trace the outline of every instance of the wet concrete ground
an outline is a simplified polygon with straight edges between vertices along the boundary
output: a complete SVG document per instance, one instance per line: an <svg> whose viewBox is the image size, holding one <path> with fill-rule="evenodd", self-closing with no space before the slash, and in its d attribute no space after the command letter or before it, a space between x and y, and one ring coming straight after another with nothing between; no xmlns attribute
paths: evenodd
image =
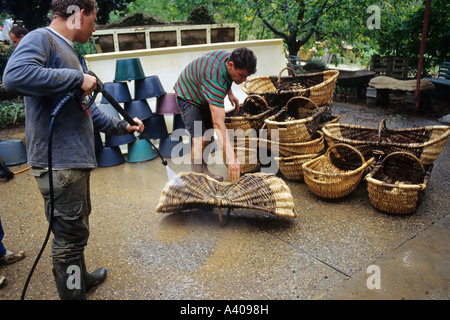
<svg viewBox="0 0 450 320"><path fill-rule="evenodd" d="M304 300L361 299L433 299L446 300L450 298L450 225L448 193L450 170L449 148L448 143L437 160L422 204L414 214L400 216L383 213L373 208L369 201L365 181L347 198L333 201L317 198L303 182L286 181L291 189L299 215L295 220L245 209L234 209L226 226L220 226L217 211L207 212L200 210L171 214L156 213L155 209L167 179L166 170L158 158L142 163L124 163L118 166L93 170L91 181L91 193L93 208L90 219L91 235L86 251L87 266L91 269L104 265L109 271L105 282L87 296L91 300L159 300L176 299L199 300L222 299ZM34 179L27 171L16 175L11 181L0 181L1 198L0 203L2 223L6 233L3 243L12 251L25 250L28 257L16 264L0 267L0 274L7 277L8 285L0 290L0 300L16 300L20 298L25 281L46 234L47 226L43 211L43 202ZM335 103L332 112L341 116L341 122L377 127L382 118L386 118L388 127L396 128L440 124L434 120ZM51 272L50 244L48 244L31 280L26 296L27 300L58 300ZM380 268L380 289L368 289L367 282L374 272L368 273L368 267L373 265ZM177 173L190 170L188 165L175 165L172 159L168 159L170 168ZM225 167L218 165L210 167L216 173L226 174ZM11 168L16 171L27 166L22 165Z"/></svg>

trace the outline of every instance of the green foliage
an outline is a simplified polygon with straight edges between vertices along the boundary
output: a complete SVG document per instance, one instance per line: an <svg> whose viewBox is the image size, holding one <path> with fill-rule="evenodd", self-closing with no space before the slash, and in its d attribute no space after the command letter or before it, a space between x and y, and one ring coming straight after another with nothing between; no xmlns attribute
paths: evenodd
<svg viewBox="0 0 450 320"><path fill-rule="evenodd" d="M25 123L25 111L24 106L22 100L16 100L10 100L0 101L0 128L4 128L11 127Z"/></svg>
<svg viewBox="0 0 450 320"><path fill-rule="evenodd" d="M14 46L12 45L8 45L0 44L0 81L3 77L4 69L5 69L7 62L12 53L14 49Z"/></svg>
<svg viewBox="0 0 450 320"><path fill-rule="evenodd" d="M384 3L381 16L381 29L374 33L373 38L378 46L380 55L393 55L410 57L410 63L412 71L417 72L420 49L425 12L425 3L409 2L409 5L403 1L395 1L392 3ZM431 3L423 66L425 76L433 68L440 65L446 60L450 60L450 53L447 46L450 42L450 3L446 0L433 0Z"/></svg>
<svg viewBox="0 0 450 320"><path fill-rule="evenodd" d="M79 58L82 59L85 55L89 54L93 54L97 53L94 40L93 41L92 36L87 43L82 44L77 42L74 42L74 48Z"/></svg>
<svg viewBox="0 0 450 320"><path fill-rule="evenodd" d="M323 60L317 59L309 59L305 64L302 69L308 72L320 72L325 70L327 66L325 62Z"/></svg>
<svg viewBox="0 0 450 320"><path fill-rule="evenodd" d="M424 1L416 0L324 0L306 1L296 0L290 1L280 0L170 0L166 2L155 0L136 0L123 11L115 11L110 14L111 21L125 14L136 12L145 12L170 22L186 21L190 12L200 6L206 6L214 15L215 23L238 23L240 27L240 40L282 38L290 55L298 55L299 48L310 48L314 46L320 51L322 47L317 46L317 42L324 43L328 53L334 55L336 64L346 56L345 45L351 45L353 53L358 60L367 65L372 54L410 56L413 69L417 67L425 6ZM432 0L431 10L424 64L425 69L433 69L444 61L450 59L447 46L450 41L450 3L446 0ZM368 8L375 4L380 10L380 28L372 29L368 27L368 20L372 14Z"/></svg>

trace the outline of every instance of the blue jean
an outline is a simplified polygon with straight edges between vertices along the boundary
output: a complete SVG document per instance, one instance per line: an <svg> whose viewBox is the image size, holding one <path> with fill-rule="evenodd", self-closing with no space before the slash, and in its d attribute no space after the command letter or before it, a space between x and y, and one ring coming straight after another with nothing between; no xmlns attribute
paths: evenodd
<svg viewBox="0 0 450 320"><path fill-rule="evenodd" d="M4 232L1 222L1 217L0 220L0 257L6 254L6 249L2 242L4 236Z"/></svg>

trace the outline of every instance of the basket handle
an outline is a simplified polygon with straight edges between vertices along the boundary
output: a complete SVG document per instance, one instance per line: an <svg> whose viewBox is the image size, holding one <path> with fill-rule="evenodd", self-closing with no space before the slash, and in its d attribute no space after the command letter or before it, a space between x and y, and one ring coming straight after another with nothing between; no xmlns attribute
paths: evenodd
<svg viewBox="0 0 450 320"><path fill-rule="evenodd" d="M244 101L243 104L244 104L244 106L247 101L248 100L254 98L260 99L264 104L264 107L263 107L258 103L252 100L252 103L253 101L255 105L263 110L266 110L270 108L267 102L262 96L256 94L252 94L248 96L247 96Z"/></svg>
<svg viewBox="0 0 450 320"><path fill-rule="evenodd" d="M306 97L302 96L296 96L292 97L286 104L285 107L288 108L288 106L291 102L292 101L298 99L302 99L306 100L310 102L314 105L314 109L317 109L318 107L316 103L310 99Z"/></svg>
<svg viewBox="0 0 450 320"><path fill-rule="evenodd" d="M387 158L388 158L394 155L399 154L407 155L408 156L414 160L418 163L423 173L424 171L425 173L425 169L423 165L419 159L413 154L409 152L401 151L396 151L398 152L394 152L390 153L383 158L382 163L383 164Z"/></svg>
<svg viewBox="0 0 450 320"><path fill-rule="evenodd" d="M352 150L359 155L362 161L362 164L364 164L366 163L365 159L363 155L359 150L352 146L348 144L342 143L338 143L340 144L335 144L327 149L325 156L326 157L330 156L329 155L330 150L338 146L343 146L348 148Z"/></svg>
<svg viewBox="0 0 450 320"><path fill-rule="evenodd" d="M386 124L385 118L384 120L383 118L380 122L378 130L378 142L382 142L382 140L381 135L382 131L387 129Z"/></svg>
<svg viewBox="0 0 450 320"><path fill-rule="evenodd" d="M281 78L281 74L282 74L284 70L289 70L287 71L291 72L292 76L295 76L295 72L292 68L288 67L286 67L282 69L279 74L278 78L278 82L280 82Z"/></svg>

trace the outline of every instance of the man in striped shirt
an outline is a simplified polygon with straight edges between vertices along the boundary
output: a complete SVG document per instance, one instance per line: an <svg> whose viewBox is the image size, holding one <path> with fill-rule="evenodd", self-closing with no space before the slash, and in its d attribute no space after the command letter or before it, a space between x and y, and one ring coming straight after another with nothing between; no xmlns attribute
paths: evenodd
<svg viewBox="0 0 450 320"><path fill-rule="evenodd" d="M225 126L225 115L224 100L227 95L232 105L238 110L239 102L231 90L232 83L240 84L246 81L247 77L256 72L256 58L253 52L247 48L237 48L231 53L221 50L211 52L191 61L180 75L174 87L177 97L177 103L186 127L192 137L191 160L191 171L207 174L221 182L223 177L212 174L208 169L203 154L204 149L210 142L205 137L205 131L214 128L225 155L226 164L228 169L228 178L233 182L239 179L241 172L241 164L237 158Z"/></svg>

